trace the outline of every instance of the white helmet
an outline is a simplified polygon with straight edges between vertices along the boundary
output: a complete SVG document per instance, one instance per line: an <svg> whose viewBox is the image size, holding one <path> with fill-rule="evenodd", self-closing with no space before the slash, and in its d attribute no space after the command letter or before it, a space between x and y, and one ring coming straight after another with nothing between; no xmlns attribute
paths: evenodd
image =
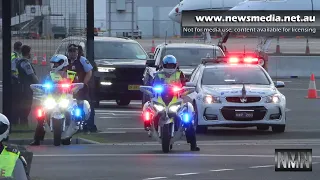
<svg viewBox="0 0 320 180"><path fill-rule="evenodd" d="M10 127L10 123L7 117L4 115L0 113L0 142L7 140L9 133Z"/></svg>
<svg viewBox="0 0 320 180"><path fill-rule="evenodd" d="M65 55L59 54L54 55L50 60L51 66L51 68L53 72L57 72L63 69L63 68L68 66L69 64L68 59ZM58 63L59 65L57 66L56 67L54 63Z"/></svg>

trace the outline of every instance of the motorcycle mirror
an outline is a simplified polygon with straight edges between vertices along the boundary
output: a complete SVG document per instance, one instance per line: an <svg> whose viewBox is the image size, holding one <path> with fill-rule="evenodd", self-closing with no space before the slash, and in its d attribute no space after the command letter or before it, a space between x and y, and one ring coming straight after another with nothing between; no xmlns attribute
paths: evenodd
<svg viewBox="0 0 320 180"><path fill-rule="evenodd" d="M44 92L44 88L46 88L42 85L44 84L31 84L30 87L31 88L33 92L43 93Z"/></svg>
<svg viewBox="0 0 320 180"><path fill-rule="evenodd" d="M149 95L150 96L154 95L153 94L153 91L152 86L140 86L140 91Z"/></svg>
<svg viewBox="0 0 320 180"><path fill-rule="evenodd" d="M184 93L182 94L187 95L193 93L195 91L195 87L183 87L183 89Z"/></svg>

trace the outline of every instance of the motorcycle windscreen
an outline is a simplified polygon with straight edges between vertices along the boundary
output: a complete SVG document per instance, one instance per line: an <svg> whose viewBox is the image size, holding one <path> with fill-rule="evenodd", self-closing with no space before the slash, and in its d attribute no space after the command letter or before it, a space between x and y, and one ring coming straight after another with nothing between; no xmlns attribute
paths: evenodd
<svg viewBox="0 0 320 180"><path fill-rule="evenodd" d="M166 106L168 106L173 99L175 95L171 89L169 88L165 88L163 92L162 94L161 92L161 97Z"/></svg>

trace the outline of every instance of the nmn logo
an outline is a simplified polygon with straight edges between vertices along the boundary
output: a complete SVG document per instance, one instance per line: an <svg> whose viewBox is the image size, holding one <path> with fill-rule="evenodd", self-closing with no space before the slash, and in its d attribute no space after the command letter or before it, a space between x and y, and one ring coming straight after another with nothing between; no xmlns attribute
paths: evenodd
<svg viewBox="0 0 320 180"><path fill-rule="evenodd" d="M312 171L312 149L276 149L275 152L275 171Z"/></svg>

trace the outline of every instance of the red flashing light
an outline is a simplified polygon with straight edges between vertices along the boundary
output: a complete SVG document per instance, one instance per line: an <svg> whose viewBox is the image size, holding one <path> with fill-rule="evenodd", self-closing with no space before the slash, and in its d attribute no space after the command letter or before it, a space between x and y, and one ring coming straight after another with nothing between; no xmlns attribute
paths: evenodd
<svg viewBox="0 0 320 180"><path fill-rule="evenodd" d="M62 84L61 87L64 88L70 88L70 84Z"/></svg>
<svg viewBox="0 0 320 180"><path fill-rule="evenodd" d="M151 117L151 113L148 111L146 111L144 115L144 120L146 121L150 121Z"/></svg>
<svg viewBox="0 0 320 180"><path fill-rule="evenodd" d="M244 59L244 63L258 63L258 58L247 57L245 58Z"/></svg>
<svg viewBox="0 0 320 180"><path fill-rule="evenodd" d="M37 117L38 119L42 119L45 115L44 111L42 111L44 110L40 108L38 109L37 110Z"/></svg>
<svg viewBox="0 0 320 180"><path fill-rule="evenodd" d="M239 58L235 57L231 57L230 59L229 57L229 63L234 64L240 63L238 62L240 61Z"/></svg>
<svg viewBox="0 0 320 180"><path fill-rule="evenodd" d="M181 88L177 87L173 87L173 92L176 92L174 93L181 91Z"/></svg>

